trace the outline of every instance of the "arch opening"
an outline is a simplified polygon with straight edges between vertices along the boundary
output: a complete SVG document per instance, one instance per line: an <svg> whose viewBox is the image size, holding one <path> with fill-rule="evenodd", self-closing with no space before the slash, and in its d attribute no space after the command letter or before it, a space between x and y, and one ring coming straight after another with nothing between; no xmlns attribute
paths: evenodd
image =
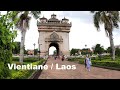
<svg viewBox="0 0 120 90"><path fill-rule="evenodd" d="M57 51L55 47L53 46L52 45L49 49L49 55L55 55L56 52L54 51Z"/></svg>
<svg viewBox="0 0 120 90"><path fill-rule="evenodd" d="M58 56L59 55L59 44L57 42L51 42L49 46L49 50L48 51L49 51L49 55L51 55L51 53L54 54L54 50L56 52L55 55L57 55ZM52 49L52 50L51 50ZM56 51L55 50L56 50Z"/></svg>

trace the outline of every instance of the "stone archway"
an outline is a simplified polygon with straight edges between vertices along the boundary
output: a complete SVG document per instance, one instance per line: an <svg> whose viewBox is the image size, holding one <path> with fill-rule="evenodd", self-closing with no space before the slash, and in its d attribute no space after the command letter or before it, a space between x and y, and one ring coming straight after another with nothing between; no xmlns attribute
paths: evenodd
<svg viewBox="0 0 120 90"><path fill-rule="evenodd" d="M48 36L50 37L45 38L46 44L49 46L47 46L48 48L48 56L49 54L49 49L52 45L53 46L55 47L57 51L57 55L60 55L61 47L61 43L62 45L63 41L62 37L59 36L56 31L54 31ZM48 43L49 44L47 44L47 43Z"/></svg>
<svg viewBox="0 0 120 90"><path fill-rule="evenodd" d="M43 56L45 55L49 55L49 47L53 45L53 46L57 48L55 49L58 49L58 53L59 55L63 54L66 55L70 55L69 48L69 34L71 26L71 23L68 22L69 20L65 18L64 18L61 20L57 19L56 16L57 15L51 15L51 18L50 19L44 18L46 17L40 18L40 22L37 22L38 29L39 35L38 41L40 52L41 50L41 54L39 55Z"/></svg>

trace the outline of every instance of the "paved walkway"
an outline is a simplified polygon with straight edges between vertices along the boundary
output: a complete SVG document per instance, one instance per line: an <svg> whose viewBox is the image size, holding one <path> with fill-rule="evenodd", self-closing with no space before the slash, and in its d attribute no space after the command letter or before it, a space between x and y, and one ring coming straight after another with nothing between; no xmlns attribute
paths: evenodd
<svg viewBox="0 0 120 90"><path fill-rule="evenodd" d="M95 67L91 67L91 71L90 72L86 69L85 69L84 65L75 63L73 62L65 61L67 60L63 61L59 60L60 59L55 60L52 58L51 58L47 61L46 65L48 65L48 70L43 70L40 76L39 75L39 79L120 79L120 71L106 69ZM70 69L72 70L57 70L56 68L56 64L58 64L59 69L61 66L62 65L76 65L76 69L74 70ZM53 63L53 67L51 70L51 66Z"/></svg>

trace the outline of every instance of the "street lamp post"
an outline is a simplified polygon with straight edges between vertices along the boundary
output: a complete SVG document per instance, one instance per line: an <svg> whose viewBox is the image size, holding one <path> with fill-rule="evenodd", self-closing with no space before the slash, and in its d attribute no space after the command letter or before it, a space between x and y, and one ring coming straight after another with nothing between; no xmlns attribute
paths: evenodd
<svg viewBox="0 0 120 90"><path fill-rule="evenodd" d="M41 54L40 49L40 45L41 45L43 44L39 44L39 61L40 59L40 52Z"/></svg>
<svg viewBox="0 0 120 90"><path fill-rule="evenodd" d="M35 46L36 44L34 42L33 46L34 44L34 58L35 56Z"/></svg>
<svg viewBox="0 0 120 90"><path fill-rule="evenodd" d="M87 47L86 49L87 45L85 45L86 53L87 56Z"/></svg>

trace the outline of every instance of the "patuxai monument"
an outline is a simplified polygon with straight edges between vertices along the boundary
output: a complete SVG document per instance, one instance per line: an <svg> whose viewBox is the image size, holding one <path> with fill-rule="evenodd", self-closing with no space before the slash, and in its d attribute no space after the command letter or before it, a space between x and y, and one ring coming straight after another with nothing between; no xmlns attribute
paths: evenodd
<svg viewBox="0 0 120 90"><path fill-rule="evenodd" d="M52 14L50 19L45 18L44 16L41 18L40 19L39 23L38 21L37 24L39 35L38 41L40 52L40 56L50 55L49 54L49 49L52 45L53 46L55 47L57 51L57 55L65 55L69 56L70 55L69 48L69 35L70 29L72 25L71 22L69 24L69 19L66 19L65 17L61 20L57 19L56 15L54 14Z"/></svg>

